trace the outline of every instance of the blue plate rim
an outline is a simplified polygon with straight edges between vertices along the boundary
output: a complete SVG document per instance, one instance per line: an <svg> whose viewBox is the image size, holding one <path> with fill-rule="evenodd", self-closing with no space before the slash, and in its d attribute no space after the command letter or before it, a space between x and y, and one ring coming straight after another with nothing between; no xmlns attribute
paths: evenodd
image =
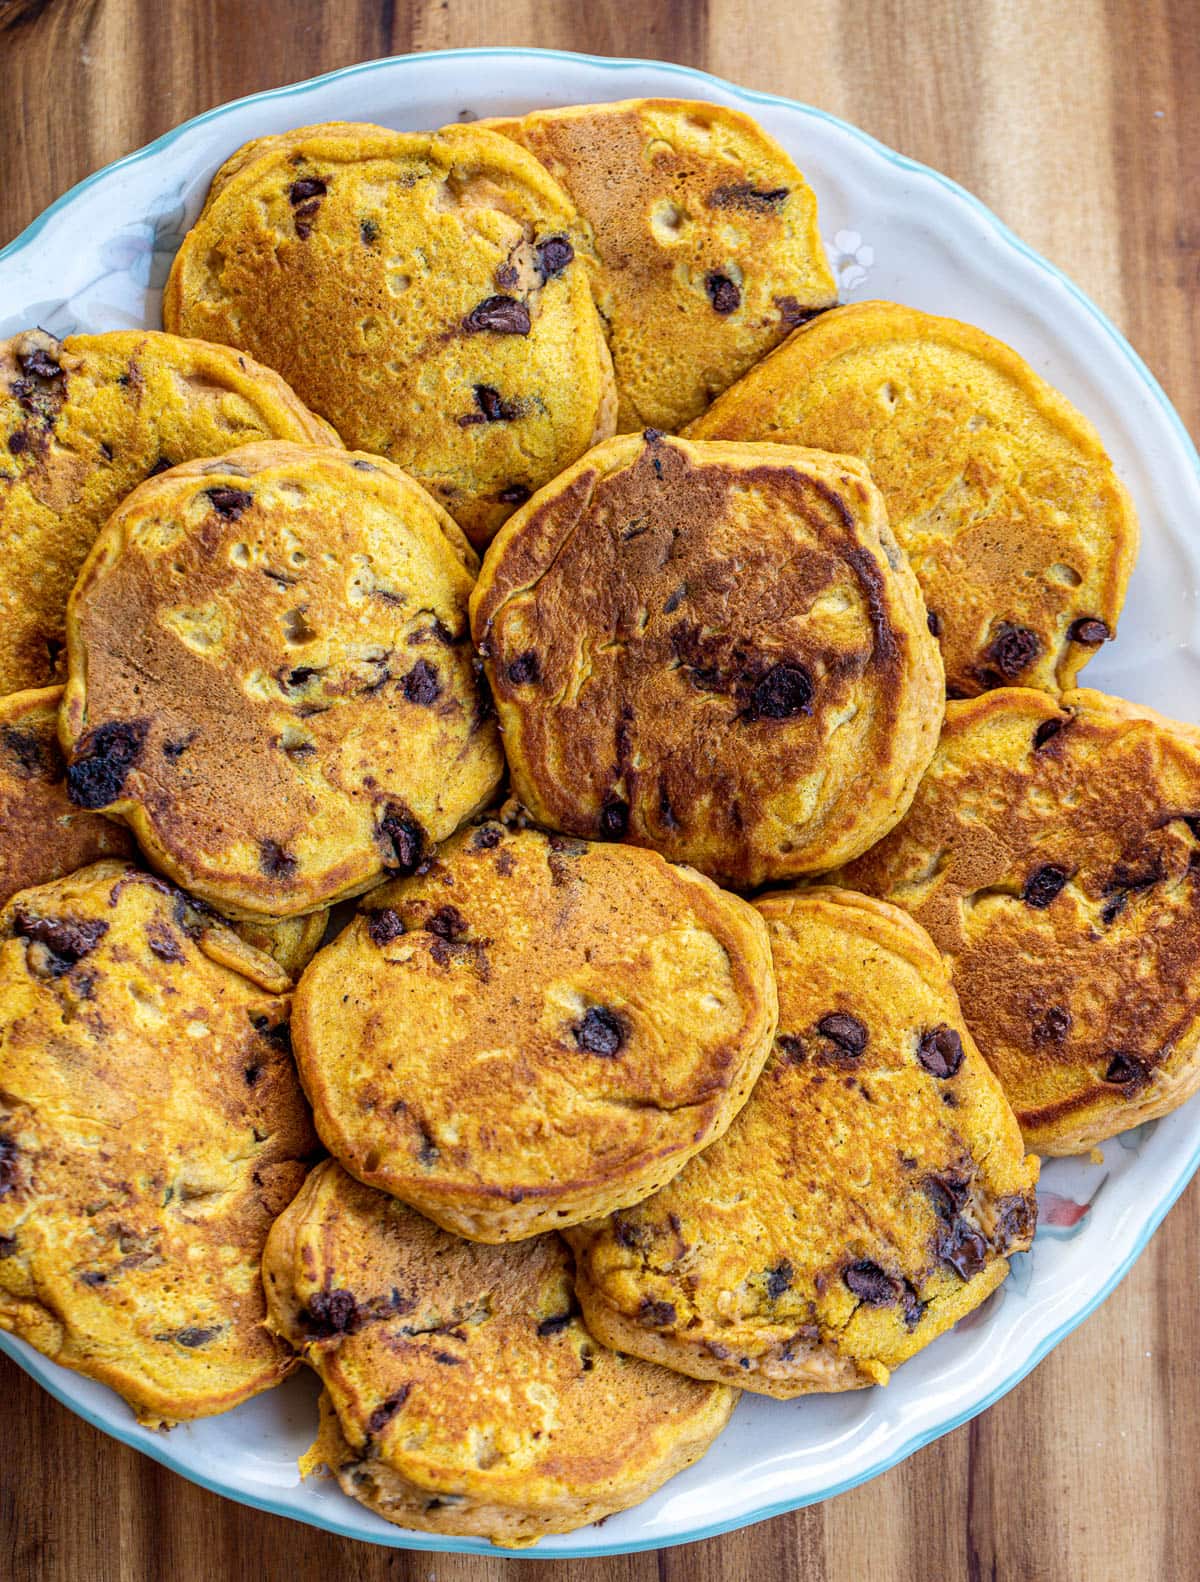
<svg viewBox="0 0 1200 1582"><path fill-rule="evenodd" d="M1195 1149L1157 1205L1131 1252L1094 1296L1050 1335L982 1401L916 1436L860 1474L821 1491L761 1507L741 1517L665 1537L578 1548L554 1542L553 1550L506 1551L480 1539L459 1539L398 1531L366 1538L333 1517L298 1512L282 1504L215 1481L181 1463L170 1451L168 1436L159 1443L144 1443L132 1426L126 1432L78 1404L53 1377L54 1363L26 1356L10 1336L0 1331L0 1348L58 1400L93 1427L148 1456L202 1488L246 1506L360 1541L396 1548L436 1552L489 1554L534 1559L598 1558L678 1546L711 1538L836 1497L878 1476L991 1407L1022 1380L1107 1299L1143 1253L1149 1241L1200 1165L1200 1138ZM975 211L995 234L1068 292L1114 342L1167 417L1200 484L1200 455L1180 416L1149 367L1109 318L1062 270L1022 240L980 199L941 172L894 150L860 128L827 111L784 96L745 87L690 66L635 57L606 57L569 51L511 46L484 46L381 57L226 102L192 118L72 186L0 251L0 265L29 246L53 217L99 181L161 152L180 136L243 105L273 101L386 66L402 66L433 59L470 60L536 57L581 64L617 73L651 69L717 87L745 101L801 111L856 138L894 166L932 180Z"/></svg>

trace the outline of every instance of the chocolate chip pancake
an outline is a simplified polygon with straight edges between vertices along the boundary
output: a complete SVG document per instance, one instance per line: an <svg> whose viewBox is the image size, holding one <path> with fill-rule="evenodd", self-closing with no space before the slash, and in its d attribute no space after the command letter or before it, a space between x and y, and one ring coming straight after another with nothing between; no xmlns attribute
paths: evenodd
<svg viewBox="0 0 1200 1582"><path fill-rule="evenodd" d="M177 254L162 306L167 327L238 346L278 368L351 445L384 455L409 471L441 501L476 543L484 543L515 506L614 427L611 363L591 294L582 235L569 199L535 159L498 134L459 124L435 133L400 133L369 125L334 123L262 139L235 154L219 172L202 215Z"/></svg>
<svg viewBox="0 0 1200 1582"><path fill-rule="evenodd" d="M287 918L234 919L231 924L241 938L256 949L268 955L294 979L298 977L319 948L329 924L329 909L323 908L315 912Z"/></svg>
<svg viewBox="0 0 1200 1582"><path fill-rule="evenodd" d="M746 1099L770 1048L777 1007L766 932L753 908L699 875L632 846L597 844L489 822L456 835L425 874L374 890L359 917L311 964L298 989L292 1029L300 1072L326 1146L358 1178L400 1197L446 1229L486 1243L524 1238L634 1203L670 1179L692 1155L722 1133Z"/></svg>
<svg viewBox="0 0 1200 1582"><path fill-rule="evenodd" d="M822 870L865 850L899 819L936 744L944 680L916 581L890 534L882 501L860 462L811 451L768 445L697 444L649 432L601 445L516 514L489 551L472 598L472 624L499 710L515 792L538 821L565 832L648 845L737 889Z"/></svg>
<svg viewBox="0 0 1200 1582"><path fill-rule="evenodd" d="M801 330L712 406L688 431L696 437L765 440L816 446L861 457L884 495L892 528L918 576L941 647L950 694L962 698L1012 683L1055 689L1072 686L1079 670L1115 632L1139 538L1134 508L1091 424L1011 349L972 326L882 301L838 308Z"/></svg>
<svg viewBox="0 0 1200 1582"><path fill-rule="evenodd" d="M559 1237L548 1234L508 1248L486 1247L455 1239L398 1201L354 1180L333 1160L317 1166L268 1239L263 1265L271 1328L297 1349L324 1383L321 1433L301 1467L328 1466L347 1493L391 1522L425 1531L483 1536L502 1546L526 1546L546 1534L569 1531L639 1502L701 1456L727 1422L737 1392L697 1382L610 1351L592 1341L572 1299L570 1255Z"/></svg>
<svg viewBox="0 0 1200 1582"><path fill-rule="evenodd" d="M102 815L75 807L68 798L65 781L66 766L57 735L57 719L62 687L25 690L0 700L0 905L20 890L58 878L103 857L127 857L135 850L129 831Z"/></svg>
<svg viewBox="0 0 1200 1582"><path fill-rule="evenodd" d="M638 1206L568 1233L578 1259L577 1291L588 1327L604 1343L700 1378L721 1379L780 1398L887 1383L891 1371L972 1310L1006 1277L1009 1253L1028 1247L1035 1227L1037 1160L1023 1157L1019 1129L999 1085L971 1040L937 949L902 911L849 891L817 888L765 896L757 904L768 925L779 988L780 1017L774 1052L749 1101L724 1137L688 1164L668 1187Z"/></svg>
<svg viewBox="0 0 1200 1582"><path fill-rule="evenodd" d="M279 1382L295 1365L289 1350L267 1332L259 1265L268 1228L299 1187L316 1142L287 1046L287 977L165 882L116 862L102 862L60 881L20 892L0 912L0 1324L54 1360L118 1390L144 1424L161 1425L220 1412Z"/></svg>
<svg viewBox="0 0 1200 1582"><path fill-rule="evenodd" d="M71 586L101 526L120 500L148 475L193 457L218 455L242 443L273 437L312 444L337 444L331 428L308 411L277 374L228 349L141 330L69 337L61 342L37 330L0 343L0 683L0 693L43 686L60 678L65 640L65 609Z"/></svg>
<svg viewBox="0 0 1200 1582"><path fill-rule="evenodd" d="M491 794L503 768L496 727L475 679L465 607L477 561L458 528L423 491L389 462L337 450L266 443L177 468L140 486L108 521L80 576L67 614L71 674L60 723L69 751L68 789L77 806L114 812L131 825L151 862L199 896L235 916L294 916L362 892L389 872L410 872Z"/></svg>
<svg viewBox="0 0 1200 1582"><path fill-rule="evenodd" d="M928 929L947 959L972 1030L1016 1111L1027 1145L1043 1154L1078 1153L1115 1134L1174 1109L1200 1087L1200 730L1092 690L1068 691L1057 701L1035 690L1012 688L949 707L942 742L906 819L881 845L844 871L846 882L904 906Z"/></svg>
<svg viewBox="0 0 1200 1582"><path fill-rule="evenodd" d="M532 112L522 119L486 122L532 152L565 188L591 232L598 261L596 293L612 352L618 391L618 428L622 433L648 426L677 431L801 322L836 303L836 288L818 231L816 198L790 157L751 117L719 104L673 99L643 99Z"/></svg>

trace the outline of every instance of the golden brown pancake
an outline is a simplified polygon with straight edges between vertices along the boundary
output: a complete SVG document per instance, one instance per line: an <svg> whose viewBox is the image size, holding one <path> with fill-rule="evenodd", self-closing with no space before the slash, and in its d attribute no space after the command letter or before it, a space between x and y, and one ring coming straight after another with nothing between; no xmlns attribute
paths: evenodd
<svg viewBox="0 0 1200 1582"><path fill-rule="evenodd" d="M43 686L60 678L65 640L65 606L75 577L101 526L120 500L148 475L193 457L217 455L243 443L271 437L314 444L337 444L333 430L306 409L278 374L229 349L142 330L70 337L61 342L40 331L28 331L0 345L0 693Z"/></svg>
<svg viewBox="0 0 1200 1582"><path fill-rule="evenodd" d="M630 839L738 889L820 870L865 850L899 819L936 744L944 681L916 582L891 536L880 496L859 462L780 446L697 444L649 433L612 439L565 473L512 518L487 555L471 604L473 630L496 698L515 792L539 822L578 836Z"/></svg>
<svg viewBox="0 0 1200 1582"><path fill-rule="evenodd" d="M22 891L0 911L0 1324L61 1364L112 1386L145 1424L162 1425L224 1411L281 1380L295 1365L289 1351L267 1331L259 1262L269 1226L297 1190L316 1142L286 1043L287 977L160 879L105 861L52 884Z"/></svg>
<svg viewBox="0 0 1200 1582"><path fill-rule="evenodd" d="M1017 1113L1027 1145L1042 1154L1072 1154L1177 1107L1200 1086L1200 730L1091 690L1068 691L1057 701L1035 690L1011 688L949 707L942 742L906 819L885 841L843 873L846 882L905 906L929 931L946 957L973 1033Z"/></svg>
<svg viewBox="0 0 1200 1582"><path fill-rule="evenodd" d="M844 890L818 888L765 896L757 903L768 924L781 1000L775 1051L751 1098L724 1137L688 1164L668 1187L638 1206L568 1234L578 1258L577 1290L588 1326L606 1344L701 1378L723 1379L778 1398L887 1383L893 1370L978 1305L1006 1277L1008 1254L1029 1246L1035 1224L1037 1160L1023 1156L1019 1129L999 1085L971 1040L940 958L928 936L897 909Z"/></svg>
<svg viewBox="0 0 1200 1582"><path fill-rule="evenodd" d="M816 198L790 157L750 116L718 104L674 99L642 99L534 112L521 119L486 122L533 153L567 191L592 234L597 259L596 294L612 350L619 399L618 428L622 433L650 426L675 432L804 320L836 303L836 288L818 231Z"/></svg>
<svg viewBox="0 0 1200 1582"><path fill-rule="evenodd" d="M723 396L688 430L694 437L765 440L816 446L861 457L884 495L892 528L917 573L941 647L950 695L962 697L1014 682L1053 690L1070 685L1101 644L1113 637L1139 541L1135 511L1093 426L1011 349L972 326L884 301L842 307L807 325Z"/></svg>
<svg viewBox="0 0 1200 1582"><path fill-rule="evenodd" d="M74 807L67 795L65 781L66 764L57 738L57 719L62 687L25 690L0 699L0 905L17 891L60 877L103 857L128 857L135 849L128 830L101 815Z"/></svg>
<svg viewBox="0 0 1200 1582"><path fill-rule="evenodd" d="M294 979L298 978L321 944L329 922L329 910L325 907L315 912L287 918L269 918L234 920L231 925L242 939L277 962Z"/></svg>
<svg viewBox="0 0 1200 1582"><path fill-rule="evenodd" d="M235 916L293 916L364 891L389 872L409 872L492 793L503 767L495 724L476 685L466 612L476 559L454 523L418 486L387 461L335 450L267 443L177 468L144 484L123 503L98 538L71 598L67 623L71 674L59 725L69 752L68 789L77 806L110 810L130 824L150 861L192 892Z"/></svg>
<svg viewBox="0 0 1200 1582"><path fill-rule="evenodd" d="M611 363L591 294L584 240L568 198L535 159L498 134L459 124L435 133L400 133L369 125L333 123L262 139L235 153L218 174L202 215L178 253L162 304L167 326L250 351L281 370L351 445L389 457L428 487L477 544L485 542L515 506L614 427Z"/></svg>
<svg viewBox="0 0 1200 1582"><path fill-rule="evenodd" d="M347 1493L388 1520L423 1531L483 1536L504 1547L530 1544L545 1534L569 1531L639 1502L702 1455L728 1420L737 1392L697 1382L607 1350L593 1342L572 1301L570 1254L554 1234L499 1249L460 1241L385 1194L357 1182L332 1160L315 1168L298 1197L272 1228L263 1261L271 1327L297 1349L325 1384L321 1434L301 1467L327 1464Z"/></svg>
<svg viewBox="0 0 1200 1582"><path fill-rule="evenodd" d="M524 1238L634 1203L670 1179L692 1155L719 1136L745 1101L770 1049L777 1006L765 928L753 908L689 869L674 868L653 852L487 823L457 834L423 875L374 890L358 918L309 966L297 993L293 1032L298 1063L325 1145L355 1176L404 1200L446 1229L486 1243Z"/></svg>

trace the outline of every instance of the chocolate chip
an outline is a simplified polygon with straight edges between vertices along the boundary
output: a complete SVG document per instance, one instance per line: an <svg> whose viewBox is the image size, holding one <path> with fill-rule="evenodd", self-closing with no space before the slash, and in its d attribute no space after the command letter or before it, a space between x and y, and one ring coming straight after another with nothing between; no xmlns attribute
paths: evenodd
<svg viewBox="0 0 1200 1582"><path fill-rule="evenodd" d="M289 878L296 872L298 865L297 859L272 838L259 838L259 866L263 873L273 878Z"/></svg>
<svg viewBox="0 0 1200 1582"><path fill-rule="evenodd" d="M431 706L441 694L441 684L436 668L426 660L420 659L402 679L401 688L407 701L420 706Z"/></svg>
<svg viewBox="0 0 1200 1582"><path fill-rule="evenodd" d="M730 184L717 187L709 195L707 201L709 207L721 209L737 209L761 213L777 212L788 199L790 188L759 189L749 184Z"/></svg>
<svg viewBox="0 0 1200 1582"><path fill-rule="evenodd" d="M643 1297L639 1305L638 1317L640 1322L648 1327L662 1328L673 1324L676 1320L676 1310L673 1303Z"/></svg>
<svg viewBox="0 0 1200 1582"><path fill-rule="evenodd" d="M487 332L510 335L529 335L531 328L531 318L526 304L510 296L499 294L483 299L462 320L465 330L472 333Z"/></svg>
<svg viewBox="0 0 1200 1582"><path fill-rule="evenodd" d="M602 838L619 840L628 832L630 808L628 803L620 797L610 796L604 802L601 808L599 820L599 830Z"/></svg>
<svg viewBox="0 0 1200 1582"><path fill-rule="evenodd" d="M20 1178L18 1166L18 1150L15 1141L6 1135L0 1134L0 1199L20 1187Z"/></svg>
<svg viewBox="0 0 1200 1582"><path fill-rule="evenodd" d="M1022 898L1027 905L1035 909L1045 909L1051 904L1065 886L1070 876L1068 870L1057 864L1043 864L1036 869L1027 877L1022 893Z"/></svg>
<svg viewBox="0 0 1200 1582"><path fill-rule="evenodd" d="M982 1270L987 1259L988 1245L981 1232L961 1217L939 1228L936 1243L936 1249L939 1259L953 1269L964 1280L969 1279Z"/></svg>
<svg viewBox="0 0 1200 1582"><path fill-rule="evenodd" d="M156 476L170 469L175 464L168 459L160 456L148 472L147 477Z"/></svg>
<svg viewBox="0 0 1200 1582"><path fill-rule="evenodd" d="M942 624L940 616L934 611L931 610L927 612L927 626L929 633L938 639L942 633Z"/></svg>
<svg viewBox="0 0 1200 1582"><path fill-rule="evenodd" d="M1142 1087L1149 1081L1151 1073L1148 1064L1138 1057L1127 1053L1119 1052L1112 1055L1106 1068L1104 1080L1109 1083L1122 1086L1130 1093Z"/></svg>
<svg viewBox="0 0 1200 1582"><path fill-rule="evenodd" d="M15 1235L0 1235L0 1260L14 1256L18 1247L18 1241Z"/></svg>
<svg viewBox="0 0 1200 1582"><path fill-rule="evenodd" d="M262 1065L257 1063L253 1063L243 1068L243 1077L246 1084L251 1087L255 1086L262 1073Z"/></svg>
<svg viewBox="0 0 1200 1582"><path fill-rule="evenodd" d="M227 486L218 486L203 491L218 514L231 521L237 521L253 502L253 495L248 491Z"/></svg>
<svg viewBox="0 0 1200 1582"><path fill-rule="evenodd" d="M1100 921L1106 926L1110 926L1125 909L1129 900L1128 893L1119 892L1110 896L1103 902L1100 912Z"/></svg>
<svg viewBox="0 0 1200 1582"><path fill-rule="evenodd" d="M18 361L23 373L42 379L52 380L63 377L63 368L40 346L30 353L18 357Z"/></svg>
<svg viewBox="0 0 1200 1582"><path fill-rule="evenodd" d="M543 282L561 273L574 259L574 250L572 244L563 236L552 236L536 244L537 266Z"/></svg>
<svg viewBox="0 0 1200 1582"><path fill-rule="evenodd" d="M447 941L454 941L467 931L468 924L456 907L448 905L442 907L430 915L422 925L425 930Z"/></svg>
<svg viewBox="0 0 1200 1582"><path fill-rule="evenodd" d="M477 411L458 418L459 425L464 427L483 422L511 421L522 415L519 403L506 401L496 388L488 385L478 384L472 388Z"/></svg>
<svg viewBox="0 0 1200 1582"><path fill-rule="evenodd" d="M306 1311L301 1314L301 1321L315 1338L329 1338L335 1335L353 1333L359 1326L362 1316L352 1292L345 1289L336 1289L328 1291L317 1291L309 1300Z"/></svg>
<svg viewBox="0 0 1200 1582"><path fill-rule="evenodd" d="M167 924L157 921L146 924L146 932L149 949L157 958L170 963L179 963L185 959L185 954L176 936Z"/></svg>
<svg viewBox="0 0 1200 1582"><path fill-rule="evenodd" d="M521 654L507 666L506 675L509 682L515 685L535 684L541 681L539 655L533 650L527 650Z"/></svg>
<svg viewBox="0 0 1200 1582"><path fill-rule="evenodd" d="M959 1177L931 1175L925 1179L922 1185L938 1218L948 1224L957 1219L970 1193L970 1182Z"/></svg>
<svg viewBox="0 0 1200 1582"><path fill-rule="evenodd" d="M720 315L725 316L735 311L741 303L741 294L737 285L727 275L714 271L705 276L705 287L714 311Z"/></svg>
<svg viewBox="0 0 1200 1582"><path fill-rule="evenodd" d="M797 328L823 313L824 309L811 307L800 303L795 297L786 295L773 297L774 304L780 313L781 321L790 328Z"/></svg>
<svg viewBox="0 0 1200 1582"><path fill-rule="evenodd" d="M1107 624L1098 618L1088 617L1080 617L1069 627L1067 635L1070 640L1089 646L1097 646L1109 640L1112 634Z"/></svg>
<svg viewBox="0 0 1200 1582"><path fill-rule="evenodd" d="M377 1435L404 1404L411 1391L411 1383L406 1383L371 1412L366 1422L367 1435Z"/></svg>
<svg viewBox="0 0 1200 1582"><path fill-rule="evenodd" d="M917 1057L923 1067L937 1078L946 1079L955 1075L961 1066L964 1054L960 1034L945 1024L923 1031L918 1042Z"/></svg>
<svg viewBox="0 0 1200 1582"><path fill-rule="evenodd" d="M783 1259L773 1268L767 1272L766 1283L766 1289L769 1300L776 1300L790 1288L795 1278L795 1268L789 1260Z"/></svg>
<svg viewBox="0 0 1200 1582"><path fill-rule="evenodd" d="M570 1325L574 1314L568 1310L545 1318L537 1324L536 1332L539 1337L547 1337L560 1333Z"/></svg>
<svg viewBox="0 0 1200 1582"><path fill-rule="evenodd" d="M860 1260L848 1266L843 1272L843 1281L853 1294L871 1306L885 1306L897 1300L899 1292L896 1282L877 1264L868 1260Z"/></svg>
<svg viewBox="0 0 1200 1582"><path fill-rule="evenodd" d="M795 1035L783 1033L778 1035L776 1040L782 1053L791 1063L796 1064L801 1063L805 1056L805 1046L803 1040Z"/></svg>
<svg viewBox="0 0 1200 1582"><path fill-rule="evenodd" d="M310 200L324 195L327 191L327 181L319 177L304 177L293 182L288 190L290 202L294 206L306 203Z"/></svg>
<svg viewBox="0 0 1200 1582"><path fill-rule="evenodd" d="M1002 624L982 656L1004 680L1013 680L1022 674L1038 657L1041 645L1035 633L1023 627Z"/></svg>
<svg viewBox="0 0 1200 1582"><path fill-rule="evenodd" d="M221 1331L221 1326L206 1328L202 1327L188 1326L161 1338L172 1340L179 1344L191 1349L197 1348L206 1344L217 1336Z"/></svg>
<svg viewBox="0 0 1200 1582"><path fill-rule="evenodd" d="M531 496L531 491L527 486L520 484L514 484L505 487L496 494L497 503L507 504L518 506L526 502Z"/></svg>
<svg viewBox="0 0 1200 1582"><path fill-rule="evenodd" d="M662 606L664 614L671 614L675 612L686 596L687 592L687 586L685 582L672 592Z"/></svg>
<svg viewBox="0 0 1200 1582"><path fill-rule="evenodd" d="M402 804L389 804L379 824L379 833L391 848L383 863L386 868L406 874L414 872L421 862L426 838L424 828Z"/></svg>
<svg viewBox="0 0 1200 1582"><path fill-rule="evenodd" d="M1065 1040L1072 1025L1072 1016L1064 1007L1050 1006L1041 1017L1033 1023L1032 1036L1035 1045L1050 1043L1059 1044Z"/></svg>
<svg viewBox="0 0 1200 1582"><path fill-rule="evenodd" d="M147 721L111 721L86 734L81 740L75 760L67 769L66 778L68 797L78 806L89 809L104 808L119 798L128 772L140 757L148 731Z"/></svg>
<svg viewBox="0 0 1200 1582"><path fill-rule="evenodd" d="M1028 1243L1032 1238L1037 1223L1037 1204L1035 1195L1016 1193L1000 1199L997 1205L995 1241L997 1251L1003 1255L1016 1243Z"/></svg>
<svg viewBox="0 0 1200 1582"><path fill-rule="evenodd" d="M451 1353L439 1349L432 1354L435 1361L442 1365L453 1366L463 1365L463 1359Z"/></svg>
<svg viewBox="0 0 1200 1582"><path fill-rule="evenodd" d="M867 1047L868 1033L866 1026L857 1018L850 1014L837 1012L825 1016L816 1025L816 1031L836 1045L843 1054L857 1059Z"/></svg>
<svg viewBox="0 0 1200 1582"><path fill-rule="evenodd" d="M14 910L12 922L14 935L45 946L49 959L45 965L45 976L59 977L70 971L78 962L93 951L108 931L108 923L100 919L82 920L36 916L18 905Z"/></svg>
<svg viewBox="0 0 1200 1582"><path fill-rule="evenodd" d="M378 947L382 947L392 942L405 933L405 926L398 912L392 908L382 908L369 914L367 922L367 931L372 942Z"/></svg>
<svg viewBox="0 0 1200 1582"><path fill-rule="evenodd" d="M1033 747L1035 751L1040 751L1063 730L1070 719L1051 717L1041 722L1036 728L1033 738Z"/></svg>
<svg viewBox="0 0 1200 1582"><path fill-rule="evenodd" d="M478 828L472 840L472 850L490 850L499 845L503 838L504 832L501 826L490 822Z"/></svg>
<svg viewBox="0 0 1200 1582"><path fill-rule="evenodd" d="M360 221L360 241L367 246L373 245L379 236L379 226L375 220L367 218Z"/></svg>
<svg viewBox="0 0 1200 1582"><path fill-rule="evenodd" d="M794 663L779 663L772 667L754 686L744 715L749 720L772 719L778 720L811 713L814 688L810 675L802 666Z"/></svg>
<svg viewBox="0 0 1200 1582"><path fill-rule="evenodd" d="M574 1026L572 1030L577 1047L582 1050L603 1057L615 1057L626 1043L627 1030L623 1020L614 1012L605 1006L593 1006L588 1009L581 1021Z"/></svg>
<svg viewBox="0 0 1200 1582"><path fill-rule="evenodd" d="M29 448L30 443L28 435L22 430L17 430L10 435L7 442L7 447L11 455L17 456L26 452Z"/></svg>

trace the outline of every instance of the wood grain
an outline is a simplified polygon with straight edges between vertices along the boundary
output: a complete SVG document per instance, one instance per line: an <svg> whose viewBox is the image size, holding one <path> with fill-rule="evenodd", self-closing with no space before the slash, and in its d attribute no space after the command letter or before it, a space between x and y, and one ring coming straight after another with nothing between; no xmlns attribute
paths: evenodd
<svg viewBox="0 0 1200 1582"><path fill-rule="evenodd" d="M1194 434L1200 427L1200 17L1196 0L686 0L664 5L648 0L250 0L0 0L0 240L8 240L74 181L200 111L230 98L376 55L459 45L528 44L677 60L828 108L972 188L1030 243L1067 269L1125 331L1161 379ZM541 1564L538 1582L913 1582L1064 1582L1195 1577L1200 1536L1195 1467L1200 1456L1200 1371L1195 1364L1194 1316L1200 1276L1200 1185L1187 1192L1133 1273L1105 1306L997 1407L872 1484L825 1505L686 1549L606 1561ZM518 1561L407 1554L368 1548L242 1509L204 1493L89 1429L5 1362L0 1369L0 1576L19 1582L190 1582L263 1577L303 1582L516 1582Z"/></svg>

